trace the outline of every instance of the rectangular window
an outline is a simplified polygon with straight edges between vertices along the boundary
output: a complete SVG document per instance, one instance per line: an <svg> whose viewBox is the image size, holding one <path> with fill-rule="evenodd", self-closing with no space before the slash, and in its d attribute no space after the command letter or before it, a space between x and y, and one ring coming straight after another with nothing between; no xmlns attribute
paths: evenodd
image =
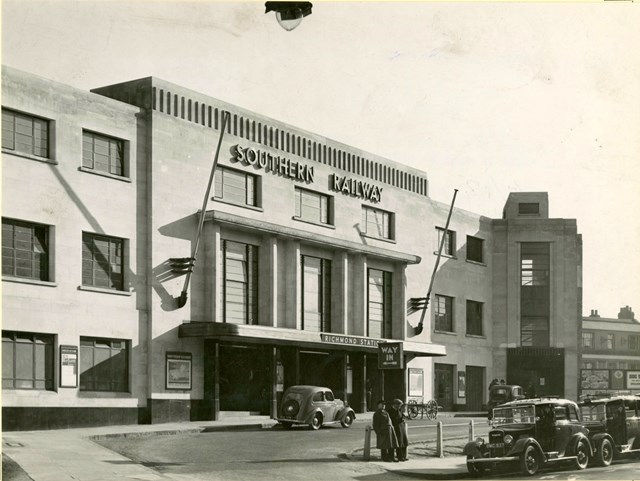
<svg viewBox="0 0 640 481"><path fill-rule="evenodd" d="M123 267L123 253L124 241L122 239L84 232L82 236L82 285L117 290L124 290Z"/></svg>
<svg viewBox="0 0 640 481"><path fill-rule="evenodd" d="M519 215L539 215L540 212L539 207L539 203L519 203L518 206L518 211Z"/></svg>
<svg viewBox="0 0 640 481"><path fill-rule="evenodd" d="M550 243L521 243L521 284L520 301L521 323L521 345L529 347L549 347L550 291L549 273L550 265Z"/></svg>
<svg viewBox="0 0 640 481"><path fill-rule="evenodd" d="M640 350L640 335L629 335L629 349L632 350Z"/></svg>
<svg viewBox="0 0 640 481"><path fill-rule="evenodd" d="M594 333L590 332L583 332L582 335L582 347L586 349L590 349L593 348L593 343Z"/></svg>
<svg viewBox="0 0 640 481"><path fill-rule="evenodd" d="M605 338L603 339L605 343L605 348L609 350L615 349L613 348L615 347L614 340L614 335L612 334L607 334Z"/></svg>
<svg viewBox="0 0 640 481"><path fill-rule="evenodd" d="M49 281L49 250L48 227L43 225L3 218L2 223L2 275L45 281Z"/></svg>
<svg viewBox="0 0 640 481"><path fill-rule="evenodd" d="M2 148L11 151L43 158L49 158L49 121L44 119L2 108Z"/></svg>
<svg viewBox="0 0 640 481"><path fill-rule="evenodd" d="M239 324L258 324L258 258L259 250L257 246L225 240L223 243L224 275L223 295L224 299L224 322Z"/></svg>
<svg viewBox="0 0 640 481"><path fill-rule="evenodd" d="M54 339L52 335L24 332L2 331L2 368L3 376L2 389L27 389L54 390Z"/></svg>
<svg viewBox="0 0 640 481"><path fill-rule="evenodd" d="M395 238L394 229L394 214L389 212L367 206L363 206L362 211L362 219L363 233L368 236L392 240Z"/></svg>
<svg viewBox="0 0 640 481"><path fill-rule="evenodd" d="M295 188L295 218L318 224L333 225L332 205L330 197L326 195L300 188Z"/></svg>
<svg viewBox="0 0 640 481"><path fill-rule="evenodd" d="M391 272L373 269L368 269L368 336L378 338L391 339L392 334L391 323Z"/></svg>
<svg viewBox="0 0 640 481"><path fill-rule="evenodd" d="M119 176L124 176L124 141L122 140L87 131L83 131L83 155L82 164L84 168Z"/></svg>
<svg viewBox="0 0 640 481"><path fill-rule="evenodd" d="M436 248L436 253L439 249L444 237L444 244L441 253L448 256L455 256L456 252L456 244L455 231L447 230L445 236L445 229L437 227L438 241Z"/></svg>
<svg viewBox="0 0 640 481"><path fill-rule="evenodd" d="M331 262L330 260L307 256L302 256L301 263L303 275L302 276L302 329L307 331L320 332L331 332Z"/></svg>
<svg viewBox="0 0 640 481"><path fill-rule="evenodd" d="M440 295L436 295L435 298L434 308L435 316L435 330L446 332L454 332L453 325L453 298L451 297Z"/></svg>
<svg viewBox="0 0 640 481"><path fill-rule="evenodd" d="M259 207L258 196L258 185L259 177L251 174L236 170L223 167L217 167L214 178L214 199L238 205L255 207Z"/></svg>
<svg viewBox="0 0 640 481"><path fill-rule="evenodd" d="M483 303L469 300L467 300L466 305L466 316L467 334L471 335L482 336L483 334Z"/></svg>
<svg viewBox="0 0 640 481"><path fill-rule="evenodd" d="M467 260L481 263L484 262L483 252L483 248L484 240L476 237L471 236L467 236Z"/></svg>
<svg viewBox="0 0 640 481"><path fill-rule="evenodd" d="M80 391L87 391L125 392L129 392L129 350L128 341L115 339L80 337Z"/></svg>

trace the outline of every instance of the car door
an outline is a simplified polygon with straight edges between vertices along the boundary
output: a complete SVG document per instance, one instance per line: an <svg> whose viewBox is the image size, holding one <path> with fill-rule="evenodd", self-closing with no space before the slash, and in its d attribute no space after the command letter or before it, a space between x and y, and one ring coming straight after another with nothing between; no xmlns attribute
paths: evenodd
<svg viewBox="0 0 640 481"><path fill-rule="evenodd" d="M546 404L540 404L535 407L536 417L536 429L535 438L540 445L543 451L547 452L551 451L555 451L555 427L553 406Z"/></svg>
<svg viewBox="0 0 640 481"><path fill-rule="evenodd" d="M624 404L622 400L617 399L608 402L606 407L607 419L607 430L614 440L615 445L619 446L627 444L627 440L626 429Z"/></svg>
<svg viewBox="0 0 640 481"><path fill-rule="evenodd" d="M626 419L626 434L627 444L633 445L635 440L640 437L640 419L638 410L640 407L637 399L625 399L624 403Z"/></svg>
<svg viewBox="0 0 640 481"><path fill-rule="evenodd" d="M323 407L323 411L324 417L325 422L329 422L334 421L337 413L337 405L333 393L329 389L324 392L324 398L325 402Z"/></svg>

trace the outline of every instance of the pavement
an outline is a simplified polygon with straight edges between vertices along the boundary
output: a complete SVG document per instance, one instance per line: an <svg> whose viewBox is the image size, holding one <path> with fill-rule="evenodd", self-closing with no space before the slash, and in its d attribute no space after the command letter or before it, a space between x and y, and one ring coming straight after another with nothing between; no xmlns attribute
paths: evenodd
<svg viewBox="0 0 640 481"><path fill-rule="evenodd" d="M100 438L154 436L218 430L223 431L247 429L269 429L278 423L266 416L246 416L212 421L135 425L107 426L58 430L3 432L3 478L7 481L114 481L122 480L161 481L174 481L170 474L160 473L150 468L132 461L92 441ZM426 446L422 443L408 446L409 461L393 463L379 461L379 450L372 449L370 463L375 463L385 470L404 475L426 479L459 479L467 475L466 462L459 449L444 453L444 457L435 457L435 446ZM342 458L357 462L364 461L362 448L349 453L335 453ZM446 417L484 417L485 413L438 413L438 419ZM372 413L357 414L356 423L370 423Z"/></svg>

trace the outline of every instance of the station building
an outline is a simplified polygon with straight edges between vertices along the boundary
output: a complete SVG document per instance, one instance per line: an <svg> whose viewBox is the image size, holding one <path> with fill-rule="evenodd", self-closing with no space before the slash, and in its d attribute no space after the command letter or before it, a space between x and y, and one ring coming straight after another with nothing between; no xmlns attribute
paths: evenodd
<svg viewBox="0 0 640 481"><path fill-rule="evenodd" d="M640 322L636 319L633 311L628 305L621 308L616 318L601 317L597 310L592 310L589 316L583 318L581 336L580 379L580 389L579 396L586 396L631 393L640 395Z"/></svg>
<svg viewBox="0 0 640 481"><path fill-rule="evenodd" d="M494 377L521 384L532 383L539 392L577 396L578 345L581 305L581 239L574 219L550 219L546 192L512 193L506 201L501 220L455 208L445 232L450 203L430 199L426 173L153 77L85 91L4 66L2 76L3 368L3 430L44 429L78 426L218 419L231 410L275 416L285 387L296 384L322 384L348 400L358 414L370 409L377 398L434 399L446 410L478 410L486 404L488 383ZM426 295L443 236L443 249L425 319L418 300ZM224 128L211 195L203 200L223 124ZM383 349L401 353L401 365L385 370ZM185 296L185 274L197 241L200 247ZM196 236L203 209L202 236Z"/></svg>

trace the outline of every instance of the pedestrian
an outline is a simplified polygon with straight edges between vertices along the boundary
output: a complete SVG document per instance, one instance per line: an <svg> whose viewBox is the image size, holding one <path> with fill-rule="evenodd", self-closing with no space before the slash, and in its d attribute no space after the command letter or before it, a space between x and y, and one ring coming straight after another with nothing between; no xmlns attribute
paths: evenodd
<svg viewBox="0 0 640 481"><path fill-rule="evenodd" d="M500 380L499 384L502 385L506 385L506 383L504 379L500 379Z"/></svg>
<svg viewBox="0 0 640 481"><path fill-rule="evenodd" d="M376 448L381 449L381 457L382 461L390 462L397 461L394 457L394 449L398 447L398 443L389 413L385 409L385 400L380 400L377 404L377 409L373 416L373 428L376 434Z"/></svg>
<svg viewBox="0 0 640 481"><path fill-rule="evenodd" d="M495 384L496 386L499 382L497 378L494 378L489 385L489 391Z"/></svg>
<svg viewBox="0 0 640 481"><path fill-rule="evenodd" d="M389 413L391 420L398 442L398 448L396 448L396 456L399 461L407 461L408 459L407 453L408 445L408 431L406 421L407 417L404 412L405 405L401 399L395 399L392 403L392 408Z"/></svg>

